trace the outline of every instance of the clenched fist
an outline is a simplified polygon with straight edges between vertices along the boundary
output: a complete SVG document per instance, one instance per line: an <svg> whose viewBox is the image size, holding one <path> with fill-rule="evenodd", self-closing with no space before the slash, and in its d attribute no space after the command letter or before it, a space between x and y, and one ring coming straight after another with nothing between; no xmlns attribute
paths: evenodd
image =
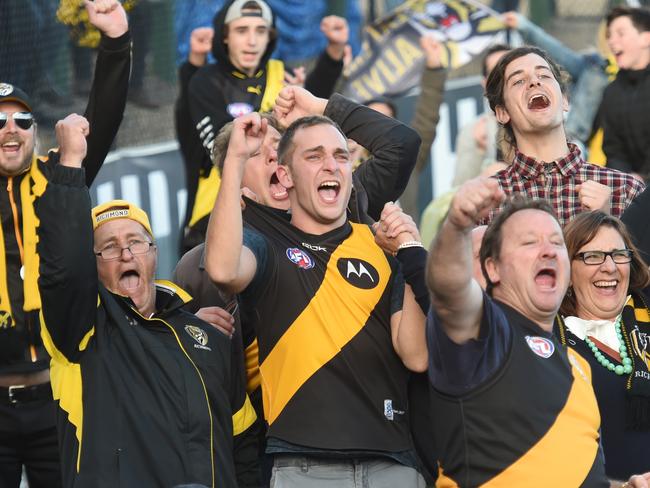
<svg viewBox="0 0 650 488"><path fill-rule="evenodd" d="M87 152L87 145L86 138L90 132L89 123L84 117L77 114L70 114L65 119L58 121L55 127L56 138L59 146L60 160L60 164L64 166L80 168L83 160Z"/></svg>

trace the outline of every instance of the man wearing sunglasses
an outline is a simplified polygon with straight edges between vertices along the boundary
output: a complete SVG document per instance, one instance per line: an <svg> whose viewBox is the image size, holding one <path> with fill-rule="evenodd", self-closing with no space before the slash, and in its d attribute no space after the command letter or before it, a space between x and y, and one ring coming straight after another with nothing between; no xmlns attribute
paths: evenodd
<svg viewBox="0 0 650 488"><path fill-rule="evenodd" d="M19 487L24 464L30 488L62 486L56 433L55 410L50 383L49 358L40 336L39 317L41 301L37 286L39 254L36 246L38 221L35 216L34 203L46 188L46 173L64 155L52 150L46 157L38 157L35 152L37 125L33 115L33 107L27 94L6 80L0 80L0 276L0 401L0 487ZM85 3L91 23L101 31L102 38L99 46L95 77L86 112L90 130L87 135L88 153L84 160L86 182L90 184L95 178L119 128L126 100L130 67L130 39L126 15L118 0L99 0Z"/></svg>

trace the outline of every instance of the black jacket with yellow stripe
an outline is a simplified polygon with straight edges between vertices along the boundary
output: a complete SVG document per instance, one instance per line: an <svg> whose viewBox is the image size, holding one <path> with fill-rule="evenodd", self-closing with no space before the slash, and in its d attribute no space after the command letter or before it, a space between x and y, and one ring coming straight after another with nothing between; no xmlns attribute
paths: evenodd
<svg viewBox="0 0 650 488"><path fill-rule="evenodd" d="M115 295L98 283L90 210L90 197L85 187L83 170L56 166L52 170L47 188L35 205L40 222L39 237L42 337L51 357L51 378L54 397L59 407L59 427L64 487L169 487L188 482L217 487L256 486L257 478L255 435L248 429L256 419L237 369L233 366L228 338L198 318L180 309L191 297L169 282L156 282L156 313L150 318L143 317L128 298ZM236 468L233 453L234 449L240 449Z"/></svg>
<svg viewBox="0 0 650 488"><path fill-rule="evenodd" d="M38 270L38 255L36 251L36 230L38 223L34 216L33 202L46 188L45 171L58 161L59 153L53 150L45 157L34 157L32 163L23 174L12 176L0 176L0 374L28 373L48 368L49 358L40 339L38 316L40 307L40 299L37 288ZM117 38L101 37L97 54L95 73L87 107L84 113L90 124L90 132L87 138L88 151L83 163L86 170L86 181L89 186L93 182L103 163L120 126L126 103L131 60L131 36L128 32Z"/></svg>

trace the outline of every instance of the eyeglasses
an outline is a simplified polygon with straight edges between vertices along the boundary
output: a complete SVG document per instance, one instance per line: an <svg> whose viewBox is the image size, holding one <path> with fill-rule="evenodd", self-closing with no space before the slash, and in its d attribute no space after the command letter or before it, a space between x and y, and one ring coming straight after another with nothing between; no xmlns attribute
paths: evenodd
<svg viewBox="0 0 650 488"><path fill-rule="evenodd" d="M611 257L614 263L619 264L625 264L632 261L633 251L629 249L620 249L607 252L594 250L595 251L588 251L577 253L574 259L580 259L587 265L599 265L605 262L607 256Z"/></svg>
<svg viewBox="0 0 650 488"><path fill-rule="evenodd" d="M11 117L17 126L23 130L29 130L33 126L34 122L34 117L32 113L28 112L24 112L8 113L0 112L0 130L4 128Z"/></svg>
<svg viewBox="0 0 650 488"><path fill-rule="evenodd" d="M132 241L128 246L123 248L118 246L110 246L94 254L100 257L105 261L114 260L120 258L124 250L127 248L132 255L139 255L146 254L155 244L151 242L143 241Z"/></svg>

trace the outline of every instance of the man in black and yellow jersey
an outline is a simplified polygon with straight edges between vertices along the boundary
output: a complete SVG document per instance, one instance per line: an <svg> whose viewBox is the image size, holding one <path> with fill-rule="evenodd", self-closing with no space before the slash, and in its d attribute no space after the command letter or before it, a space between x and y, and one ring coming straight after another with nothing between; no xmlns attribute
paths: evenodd
<svg viewBox="0 0 650 488"><path fill-rule="evenodd" d="M206 243L205 266L212 279L228 293L242 293L243 304L254 317L259 349L259 361L265 417L269 426L267 451L275 456L271 487L339 486L363 479L367 486L425 486L417 470L409 431L406 392L408 369L423 370L427 362L422 313L411 290L400 275L398 262L379 248L368 225L350 223L346 215L352 184L352 170L346 137L333 121L323 116L303 117L292 123L281 138L278 149L278 181L289 192L291 220L248 199L244 219L240 207L240 187L247 160L259 150L267 130L267 121L255 113L235 119L223 168L221 188L210 221ZM424 251L411 233L400 233L401 253ZM250 225L244 231L243 219Z"/></svg>
<svg viewBox="0 0 650 488"><path fill-rule="evenodd" d="M57 124L61 158L48 175L48 187L38 201L40 268L39 286L42 300L42 335L51 358L52 389L59 408L59 441L62 447L63 482L65 487L165 487L194 483L210 487L258 486L256 441L249 428L256 419L237 366L232 363L229 338L195 316L180 309L192 297L172 283L154 280L157 252L149 220L145 212L127 201L115 200L92 209L81 163L86 147L87 121L73 114ZM233 450L238 451L237 466L233 459Z"/></svg>
<svg viewBox="0 0 650 488"><path fill-rule="evenodd" d="M502 203L505 196L495 179L477 178L463 185L453 199L448 216L431 248L427 276L432 295L432 310L428 320L429 374L433 389L431 401L434 437L438 447L440 471L437 485L443 487L511 487L515 486L608 487L599 435L600 417L590 378L591 373L588 363L572 350L561 345L552 332L553 322L569 284L570 263L560 226L550 204L542 200L515 200L507 204L486 230L480 253L481 266L487 282L486 293L472 276L471 231L476 222ZM649 477L637 476L630 480L630 486L646 487Z"/></svg>
<svg viewBox="0 0 650 488"><path fill-rule="evenodd" d="M348 207L348 216L352 222L371 223L380 220L383 207L387 202L397 200L406 186L418 152L419 138L416 132L402 123L337 94L328 100L314 96L305 89L293 86L281 90L281 102L291 114L291 118L307 115L326 115L336 122L348 137L353 137L370 151L371 156L358 167L353 174L353 189ZM206 274L204 263L204 244L200 244L181 258L174 272L174 281L190 292L194 298L186 309L197 313L205 320L231 334L234 325L236 330L242 333L249 379L249 394L259 388L255 335L255 330L244 322L240 329L239 312L232 319L216 308L228 306L229 310L240 310L230 297L224 297L217 289ZM247 161L241 183L246 192L252 192L257 202L275 209L288 220L290 216L287 212L290 203L287 191L279 182L276 172L278 162L277 149L283 128L275 117L269 114L262 114L268 121L268 128L259 150ZM220 174L223 169L233 125L230 121L220 132L214 142L213 151L214 164ZM254 406L258 408L255 398L258 394L251 394ZM261 414L261 399L258 407Z"/></svg>
<svg viewBox="0 0 650 488"><path fill-rule="evenodd" d="M52 399L49 369L50 360L40 336L39 313L41 302L37 287L39 254L36 247L38 222L34 212L34 201L46 189L48 169L58 161L59 153L52 149L45 157L35 154L37 123L33 112L39 108L34 107L26 93L6 80L0 79L0 214L2 218L0 229L0 487L15 488L19 486L24 465L31 488L55 488L62 485L56 431L56 407ZM126 102L131 58L131 43L126 15L118 0L86 1L89 22L101 31L94 79L85 113L92 129L88 137L88 153L84 160L86 182L90 185L99 171L119 128Z"/></svg>
<svg viewBox="0 0 650 488"><path fill-rule="evenodd" d="M236 117L255 111L271 111L278 93L284 85L285 67L281 60L270 59L276 47L277 35L273 12L264 0L232 0L226 2L213 19L213 28L199 28L191 33L189 60L179 70L180 93L175 108L176 131L185 164L188 195L188 202L181 250L187 251L204 240L209 215L215 200L220 180L210 160L212 145L221 128ZM344 49L349 39L347 20L336 16L326 16L321 23L321 30L329 42L305 81L305 87L318 96L326 98L330 96L343 68ZM206 64L207 56L211 51L216 63Z"/></svg>

